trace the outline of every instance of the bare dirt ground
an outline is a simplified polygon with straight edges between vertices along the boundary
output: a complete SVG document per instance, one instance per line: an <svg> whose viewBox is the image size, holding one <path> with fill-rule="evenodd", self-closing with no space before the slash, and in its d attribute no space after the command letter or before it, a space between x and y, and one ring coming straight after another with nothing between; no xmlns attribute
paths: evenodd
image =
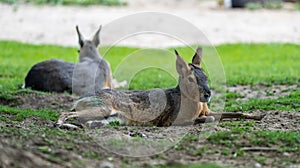
<svg viewBox="0 0 300 168"><path fill-rule="evenodd" d="M241 157L235 158L233 153L238 149L234 149L227 154L223 153L225 145L211 143L204 138L199 138L199 135L203 135L203 125L198 125L180 128L187 133L186 137L173 147L168 148L165 152L151 156L141 157L128 157L115 154L109 149L116 146L121 145L119 151L126 150L138 150L138 147L132 149L119 143L107 144L90 135L82 129L76 131L86 136L82 137L74 137L68 134L69 130L62 130L63 134L51 133L47 134L38 132L44 129L54 130L52 121L36 117L27 117L24 121L7 123L0 121L0 128L5 130L7 127L16 128L17 132L27 132L29 137L17 137L18 134L11 132L7 133L5 132L1 135L0 148L2 152L0 154L0 162L3 165L15 165L16 162L23 167L79 167L83 166L96 167L130 167L134 166L141 167L157 165L183 165L195 163L215 163L221 165L227 165L235 167L277 167L283 160L300 163L296 161L300 153L291 152L281 152L276 149L269 146L255 150L256 146L244 138L236 141L243 141L241 144L247 148L240 148L246 151ZM7 105L12 107L36 109L48 109L56 112L68 110L72 104L77 98L68 94L49 94L26 92L19 94L12 95L13 98L6 101L0 100L1 105ZM278 111L263 111L266 115L262 121L257 121L250 128L254 130L287 131L300 132L300 114L297 112ZM171 129L164 133L165 128L153 127L135 127L120 126L116 127L105 127L101 128L102 135L108 135L112 137L124 136L130 139L133 138L146 139L144 140L166 138L173 134ZM285 87L280 85L272 86L252 85L254 86L236 86L227 88L232 92L241 91L241 95L244 95L245 100L251 98L256 98L255 94L250 97L245 96L249 92L255 93L274 92L288 94L294 90L294 86ZM218 131L231 130L233 127L216 124L211 127L213 132ZM3 115L1 116L10 120L14 120L13 115ZM264 163L259 163L256 159L261 157L265 158ZM241 120L239 124L247 124L248 120ZM271 98L277 98L281 94L275 95ZM259 98L268 98L267 94ZM262 111L254 111L253 113L262 113ZM232 123L227 121L222 121L222 123ZM106 149L102 147L106 144Z"/></svg>
<svg viewBox="0 0 300 168"><path fill-rule="evenodd" d="M0 4L0 22L1 28L0 39L15 40L32 43L39 43L56 44L70 46L77 46L77 38L75 28L77 24L81 27L83 34L92 35L100 24L104 25L101 35L102 43L108 45L123 37L125 27L135 29L126 24L122 26L115 28L113 33L106 28L105 26L119 18L132 14L149 11L154 12L163 12L177 16L189 22L194 25L205 34L208 40L204 40L204 43L210 43L215 44L241 42L283 42L300 43L300 11L287 9L277 10L258 10L252 11L239 9L231 10L218 8L216 1L184 0L171 0L167 1L151 0L138 1L134 0L128 0L128 6L122 7L107 7L101 6L81 7L71 6L67 7L61 6L47 6L17 5L12 6L3 4ZM182 45L182 42L159 35L144 35L135 36L122 41L120 44L125 45L147 47L162 47ZM193 36L193 32L189 30L185 30L185 35L191 37L191 43L200 41ZM166 25L178 31L182 25L174 23L174 25ZM162 20L153 24L160 25L167 20ZM136 20L137 23L142 20Z"/></svg>
<svg viewBox="0 0 300 168"><path fill-rule="evenodd" d="M275 99L279 97L280 96L286 96L290 94L292 90L297 88L297 85L276 85L268 86L264 85L260 84L262 85L242 85L230 86L228 87L228 91L236 93L242 96L241 98L237 98L237 100L241 100L246 101L252 98L265 99Z"/></svg>

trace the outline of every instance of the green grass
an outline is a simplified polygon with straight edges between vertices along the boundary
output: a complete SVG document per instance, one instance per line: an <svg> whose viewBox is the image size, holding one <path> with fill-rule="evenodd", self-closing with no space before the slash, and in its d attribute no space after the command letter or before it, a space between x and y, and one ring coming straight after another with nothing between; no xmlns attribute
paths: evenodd
<svg viewBox="0 0 300 168"><path fill-rule="evenodd" d="M58 119L59 113L55 112L51 110L39 110L25 109L21 109L12 107L4 106L0 105L0 113L9 114L13 115L16 120L21 121L30 116L34 116L39 117L50 120L54 121Z"/></svg>
<svg viewBox="0 0 300 168"><path fill-rule="evenodd" d="M293 44L278 44L273 43L269 44L230 44L215 46L220 55L225 71L227 84L258 84L260 83L269 85L276 84L295 84L299 83L299 79L300 69L298 65L300 60L299 45ZM100 52L110 63L115 76L128 79L131 73L123 74L119 72L134 72L128 89L135 89L168 88L177 86L175 66L175 57L173 54L174 47L167 50L151 50L128 47L100 47ZM0 41L0 47L1 51L0 56L1 60L0 65L0 99L6 100L13 99L10 94L14 92L19 94L20 90L17 88L24 83L24 79L28 71L33 65L44 60L55 58L71 62L78 62L77 48L56 46L52 45L35 45L9 41ZM300 111L300 95L299 91L293 91L291 95L274 99L251 99L245 102L235 100L243 96L235 93L227 92L226 97L226 111L250 111L259 109L264 110L293 110ZM189 63L194 52L189 48L182 47L175 47L179 52ZM204 63L209 60L211 54L213 54L212 50L204 46ZM142 65L148 64L152 66L146 68ZM150 68L157 65L158 68ZM141 71L136 72L134 71L141 69Z"/></svg>
<svg viewBox="0 0 300 168"><path fill-rule="evenodd" d="M299 137L300 139L300 134L297 132L275 131L268 131L262 130L256 131L246 130L242 128L240 128L244 126L239 126L241 127L232 127L235 128L231 131L220 131L216 133L211 135L208 139L208 141L215 144L219 144L223 145L229 149L238 149L246 146L251 147L251 146L256 147L272 147L276 148L278 152L292 152L299 151L300 149L300 143ZM243 141L240 140L243 139Z"/></svg>
<svg viewBox="0 0 300 168"><path fill-rule="evenodd" d="M24 3L28 3L38 5L43 5L47 4L52 5L79 5L86 6L93 5L97 5L116 6L123 6L127 3L119 0L0 0L0 2L11 4Z"/></svg>
<svg viewBox="0 0 300 168"><path fill-rule="evenodd" d="M231 96L235 93L226 94L232 97L227 97L225 111L242 111L263 110L279 110L290 111L294 110L298 112L300 112L300 91L298 87L298 91L293 91L290 95L286 96L279 96L279 98L275 99L251 99L245 102L246 101L236 101L236 99Z"/></svg>
<svg viewBox="0 0 300 168"><path fill-rule="evenodd" d="M257 10L262 8L263 7L261 3L253 3L251 2L246 4L246 8L250 10Z"/></svg>
<svg viewBox="0 0 300 168"><path fill-rule="evenodd" d="M246 4L246 8L250 10L256 10L264 8L272 10L281 9L283 5L282 2L278 1L268 0L270 1L267 1L263 4L259 2L251 2Z"/></svg>
<svg viewBox="0 0 300 168"><path fill-rule="evenodd" d="M281 9L283 4L281 3L283 2L277 1L278 2L271 0L269 1L267 1L264 5L265 8L268 9L274 10L275 9Z"/></svg>
<svg viewBox="0 0 300 168"><path fill-rule="evenodd" d="M62 59L66 61L75 62L77 59L77 54L76 50L72 48L52 46L50 45L33 45L15 42L0 42L0 48L7 50L0 54L1 61L0 72L0 91L17 90L19 86L23 84L25 76L29 70L35 63L48 59L55 58Z"/></svg>
<svg viewBox="0 0 300 168"><path fill-rule="evenodd" d="M177 166L152 166L148 168L225 168L224 166L220 166L215 164L196 164L194 165Z"/></svg>
<svg viewBox="0 0 300 168"><path fill-rule="evenodd" d="M202 138L197 134L189 134L185 136L177 146L180 147L179 151L188 151L193 154L199 156L215 155L216 154L226 156L238 160L246 158L252 158L256 161L262 164L264 163L266 159L277 157L277 154L281 156L283 152L292 153L298 153L300 150L300 134L296 131L274 131L253 129L257 123L256 121L236 121L234 122L227 122L219 123L219 127L223 127L227 130L214 132L207 139L207 141L201 142ZM283 156L279 159L275 159L273 165L281 166L297 163L297 157L291 161L289 156ZM265 152L261 152L258 156L256 152L251 152L243 150L244 147L253 148L263 147L266 148L274 149L273 153ZM194 143L199 143L199 145L195 146ZM210 144L209 147L205 144Z"/></svg>
<svg viewBox="0 0 300 168"><path fill-rule="evenodd" d="M231 44L221 45L216 47L222 61L226 76L226 81L228 85L239 84L288 84L299 83L300 66L299 68L300 55L299 51L300 45L292 44L282 44L273 43L269 44ZM78 62L77 48L55 46L53 45L35 45L9 41L0 41L0 48L2 52L0 54L1 61L0 65L0 91L9 90L17 90L23 83L25 77L31 66L41 61L53 58L61 59L67 61L74 62ZM149 68L140 71L134 75L129 89L137 89L162 88L174 87L177 83L177 79L172 75L161 69ZM123 47L115 47L108 49L108 47L100 47L100 53L110 62L113 73L115 72L119 64L127 61L125 57L129 54L138 53L134 56L138 56L139 48ZM156 58L167 58L166 62L163 60L149 59L153 63L158 63L160 67L164 66L176 73L175 68L175 56L173 56L174 61L164 56L165 52L157 51ZM194 52L189 48L178 47L178 51L189 63ZM210 55L215 53L209 47L204 47L204 63L210 61ZM141 59L135 60L127 68L138 66L140 62L147 61L148 57L142 57ZM170 48L169 55L173 53L173 48ZM209 66L210 70L216 68ZM213 73L209 71L207 73Z"/></svg>
<svg viewBox="0 0 300 168"><path fill-rule="evenodd" d="M227 84L256 84L260 83L269 84L286 84L299 83L299 79L300 69L299 65L300 57L299 48L300 50L300 45L292 44L284 44L272 43L270 44L230 44L217 46L217 49L222 59L226 75Z"/></svg>

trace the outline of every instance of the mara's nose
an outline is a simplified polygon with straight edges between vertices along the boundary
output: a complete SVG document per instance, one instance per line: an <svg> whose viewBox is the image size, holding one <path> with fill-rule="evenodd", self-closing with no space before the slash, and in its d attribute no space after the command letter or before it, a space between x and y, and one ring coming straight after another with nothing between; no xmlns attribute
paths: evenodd
<svg viewBox="0 0 300 168"><path fill-rule="evenodd" d="M211 97L211 93L212 92L208 91L204 93L204 96L206 99Z"/></svg>

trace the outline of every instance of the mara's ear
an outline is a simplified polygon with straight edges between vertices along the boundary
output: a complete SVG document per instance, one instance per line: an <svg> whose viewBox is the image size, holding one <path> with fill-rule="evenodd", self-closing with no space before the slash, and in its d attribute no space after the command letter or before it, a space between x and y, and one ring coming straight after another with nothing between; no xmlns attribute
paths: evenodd
<svg viewBox="0 0 300 168"><path fill-rule="evenodd" d="M97 47L99 44L100 43L99 34L102 27L102 25L100 25L99 28L95 34L92 41L95 46Z"/></svg>
<svg viewBox="0 0 300 168"><path fill-rule="evenodd" d="M202 58L202 48L200 47L198 47L195 53L195 54L192 59L192 64L196 65L200 67L201 62Z"/></svg>
<svg viewBox="0 0 300 168"><path fill-rule="evenodd" d="M186 75L190 69L190 68L186 62L184 60L178 53L175 49L176 58L177 56L176 63L176 69L179 75L182 76Z"/></svg>
<svg viewBox="0 0 300 168"><path fill-rule="evenodd" d="M79 43L80 47L83 47L84 43L84 39L79 30L78 26L76 24L76 30L78 35Z"/></svg>

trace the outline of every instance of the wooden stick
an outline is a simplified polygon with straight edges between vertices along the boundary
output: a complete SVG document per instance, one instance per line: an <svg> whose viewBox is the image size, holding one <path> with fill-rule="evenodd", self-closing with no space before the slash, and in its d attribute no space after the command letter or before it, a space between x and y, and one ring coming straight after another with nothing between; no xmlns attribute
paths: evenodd
<svg viewBox="0 0 300 168"><path fill-rule="evenodd" d="M202 116L195 119L194 124L204 123L207 122L211 122L224 119L227 118L231 119L236 118L250 119L257 120L262 120L265 116L266 114L257 115L253 115L239 112L223 112L219 113L213 112L209 112L207 116ZM211 119L211 117L214 117L214 120Z"/></svg>
<svg viewBox="0 0 300 168"><path fill-rule="evenodd" d="M245 151L255 151L253 152L258 151L278 151L278 149L276 148L262 147L242 147L244 148L240 148L240 150Z"/></svg>
<svg viewBox="0 0 300 168"><path fill-rule="evenodd" d="M221 120L225 118L242 118L247 119L260 120L265 117L266 114L257 115L253 115L245 113L237 112L223 112L219 113L213 112L209 112L207 116L212 116L216 118L220 118Z"/></svg>

